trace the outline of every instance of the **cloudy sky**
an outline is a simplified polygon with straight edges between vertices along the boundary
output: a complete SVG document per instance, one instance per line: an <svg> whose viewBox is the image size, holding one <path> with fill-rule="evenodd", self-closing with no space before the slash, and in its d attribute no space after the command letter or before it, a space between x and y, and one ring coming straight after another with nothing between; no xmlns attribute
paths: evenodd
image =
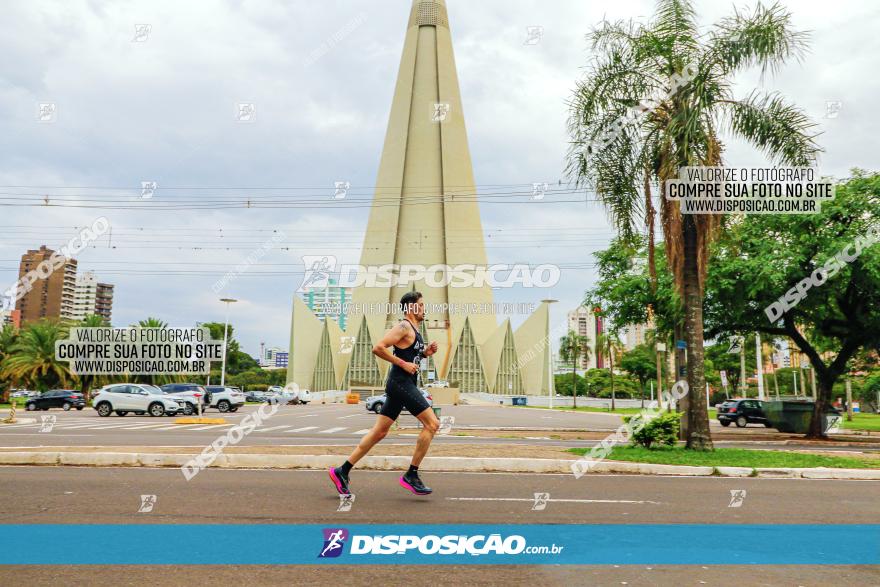
<svg viewBox="0 0 880 587"><path fill-rule="evenodd" d="M80 268L116 285L113 325L122 326L152 315L176 326L223 319L222 295L242 300L232 308L232 321L246 350L256 355L260 345L287 346L291 297L301 281L302 255L332 253L343 262L358 262L367 209L335 206L333 182L350 181L352 198L369 200L374 184L410 7L410 0L237 1L17 1L6 3L0 50L0 228L0 283L13 284L22 252L45 244L56 249L103 215L113 230L77 256ZM476 181L479 186L558 182L563 176L568 98L590 55L583 36L603 20L643 19L654 11L649 1L447 0ZM779 91L801 106L820 125L821 173L844 178L851 167L880 170L875 138L880 132L877 113L880 6L853 0L788 2L796 28L811 31L811 50L804 60L763 79L754 71L737 80L742 96L755 87ZM577 304L595 278L589 264L613 234L602 209L590 202L554 202L550 199L525 205L483 204L481 210L490 261L569 264L552 295L562 301L554 308L554 323ZM759 153L728 139L726 163L739 166L764 164ZM265 244L272 249L216 294L214 284ZM709 25L732 11L733 3L696 1L702 23ZM285 208L222 208L248 200L303 201L311 205ZM539 301L548 292L522 289L502 292L502 300ZM236 118L239 104L254 104L254 120L242 123ZM525 44L529 26L544 27L540 43ZM159 188L151 198L141 198L142 181L156 181ZM839 112L829 117L827 102L839 102ZM55 105L42 122L40 104Z"/></svg>

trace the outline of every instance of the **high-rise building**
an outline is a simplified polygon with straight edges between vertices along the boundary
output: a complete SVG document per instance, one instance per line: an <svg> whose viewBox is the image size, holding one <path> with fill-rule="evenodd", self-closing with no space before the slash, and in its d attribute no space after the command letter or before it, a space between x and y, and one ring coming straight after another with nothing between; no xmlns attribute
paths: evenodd
<svg viewBox="0 0 880 587"><path fill-rule="evenodd" d="M329 279L327 285L322 287L311 287L300 294L306 305L319 320L325 321L328 317L337 322L341 329L346 330L346 309L351 300L351 290L337 285L336 279Z"/></svg>
<svg viewBox="0 0 880 587"><path fill-rule="evenodd" d="M79 321L92 314L102 316L109 324L112 317L113 285L99 282L92 271L78 275L75 284L75 290L72 313L72 318Z"/></svg>
<svg viewBox="0 0 880 587"><path fill-rule="evenodd" d="M603 332L603 322L601 317L596 315L592 309L582 306L568 312L568 330L577 334L588 338L590 351L588 356L581 357L578 368L583 370L604 367L602 354L597 345L598 338ZM563 365L559 363L559 368L564 369ZM566 368L571 369L570 363Z"/></svg>
<svg viewBox="0 0 880 587"><path fill-rule="evenodd" d="M21 314L20 310L14 309L7 310L0 310L0 328L6 325L11 325L18 329L21 325Z"/></svg>
<svg viewBox="0 0 880 587"><path fill-rule="evenodd" d="M41 271L37 279L32 282L32 287L16 302L16 309L20 311L22 324L47 318L62 319L69 319L73 317L76 280L77 261L73 259L66 259L62 266L44 276L45 271ZM37 250L29 250L21 258L19 274L20 280L32 270L36 270L44 260L51 269L50 257L55 252L44 245Z"/></svg>
<svg viewBox="0 0 880 587"><path fill-rule="evenodd" d="M645 344L647 332L653 329L652 323L647 323L643 324L626 325L623 329L622 342L626 351L630 351L640 345Z"/></svg>
<svg viewBox="0 0 880 587"><path fill-rule="evenodd" d="M111 284L98 282L97 285L96 291L95 314L104 317L108 324L111 323L114 289L114 285Z"/></svg>
<svg viewBox="0 0 880 587"><path fill-rule="evenodd" d="M445 0L414 0L411 7L392 104L361 256L360 266L471 267L463 271L473 274L488 265ZM293 303L288 381L313 390L346 389L353 385L381 385L389 365L372 354L372 348L401 315L393 309L404 293L414 289L422 292L429 314L422 326L422 337L440 346L429 360L425 379L445 379L465 392L548 394L549 345L542 344L548 328L548 308L546 302L514 331L508 318L499 325L493 306L493 292L487 281L469 288L443 285L436 272L402 284L355 288L344 330L332 320L319 320L297 296Z"/></svg>

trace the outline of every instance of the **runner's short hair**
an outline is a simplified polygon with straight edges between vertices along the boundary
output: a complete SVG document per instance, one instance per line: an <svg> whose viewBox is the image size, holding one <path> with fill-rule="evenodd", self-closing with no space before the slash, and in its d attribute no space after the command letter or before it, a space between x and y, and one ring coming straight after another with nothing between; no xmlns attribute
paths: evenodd
<svg viewBox="0 0 880 587"><path fill-rule="evenodd" d="M400 301L401 306L404 313L408 312L411 304L415 304L423 297L421 293L417 291L411 291L403 295Z"/></svg>

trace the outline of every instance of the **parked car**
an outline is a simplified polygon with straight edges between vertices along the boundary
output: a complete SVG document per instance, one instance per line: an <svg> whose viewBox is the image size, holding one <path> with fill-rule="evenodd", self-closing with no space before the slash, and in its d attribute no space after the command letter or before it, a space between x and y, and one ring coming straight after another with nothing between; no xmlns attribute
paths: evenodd
<svg viewBox="0 0 880 587"><path fill-rule="evenodd" d="M174 383L161 386L161 390L175 400L180 399L184 400L184 415L190 415L197 412L197 407L200 399L202 406L202 412L210 406L210 394L202 385L190 383ZM196 394L199 394L199 398L196 398Z"/></svg>
<svg viewBox="0 0 880 587"><path fill-rule="evenodd" d="M372 411L378 414L381 410L387 400L386 394L382 394L368 397L365 404L367 411ZM433 408L433 398L426 390L420 387L420 391L427 401L429 406Z"/></svg>
<svg viewBox="0 0 880 587"><path fill-rule="evenodd" d="M11 398L24 398L35 397L39 395L38 393L27 390L13 390L10 395Z"/></svg>
<svg viewBox="0 0 880 587"><path fill-rule="evenodd" d="M443 388L447 388L450 386L449 385L448 381L444 380L437 380L435 381L427 384L426 386L427 388L434 387Z"/></svg>
<svg viewBox="0 0 880 587"><path fill-rule="evenodd" d="M245 396L239 389L226 386L215 386L211 385L204 388L210 393L210 407L215 407L221 412L235 412L246 403Z"/></svg>
<svg viewBox="0 0 880 587"><path fill-rule="evenodd" d="M741 428L746 426L750 423L757 423L762 424L766 427L772 427L763 410L763 404L760 400L748 399L737 399L727 401L721 404L717 409L717 418L721 425L727 427L733 422L736 426Z"/></svg>
<svg viewBox="0 0 880 587"><path fill-rule="evenodd" d="M140 415L147 413L151 416L158 417L163 415L172 416L184 412L185 401L181 399L176 399L165 394L159 387L153 385L128 383L126 384L113 384L102 387L92 398L92 404L99 416L104 417L110 416L114 411L119 417L124 417L130 412Z"/></svg>
<svg viewBox="0 0 880 587"><path fill-rule="evenodd" d="M42 410L59 407L66 411L75 408L81 411L85 406L84 396L80 392L73 390L49 390L37 396L29 397L25 404L25 408L29 411Z"/></svg>
<svg viewBox="0 0 880 587"><path fill-rule="evenodd" d="M266 397L265 392L261 391L250 391L245 394L245 399L249 402L266 402Z"/></svg>

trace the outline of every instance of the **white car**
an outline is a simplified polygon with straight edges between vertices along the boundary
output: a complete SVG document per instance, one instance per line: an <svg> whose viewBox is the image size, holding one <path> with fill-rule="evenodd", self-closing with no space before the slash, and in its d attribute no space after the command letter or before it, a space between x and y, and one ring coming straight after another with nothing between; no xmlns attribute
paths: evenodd
<svg viewBox="0 0 880 587"><path fill-rule="evenodd" d="M173 416L184 411L184 401L167 397L161 389L152 385L127 383L129 384L113 384L102 387L92 398L92 404L100 417L110 416L114 412L119 416L124 416L131 412L140 415L147 413L155 417L164 415Z"/></svg>
<svg viewBox="0 0 880 587"><path fill-rule="evenodd" d="M235 412L246 403L245 394L236 388L225 386L216 386L210 385L205 387L210 394L210 406L215 408L222 412Z"/></svg>

